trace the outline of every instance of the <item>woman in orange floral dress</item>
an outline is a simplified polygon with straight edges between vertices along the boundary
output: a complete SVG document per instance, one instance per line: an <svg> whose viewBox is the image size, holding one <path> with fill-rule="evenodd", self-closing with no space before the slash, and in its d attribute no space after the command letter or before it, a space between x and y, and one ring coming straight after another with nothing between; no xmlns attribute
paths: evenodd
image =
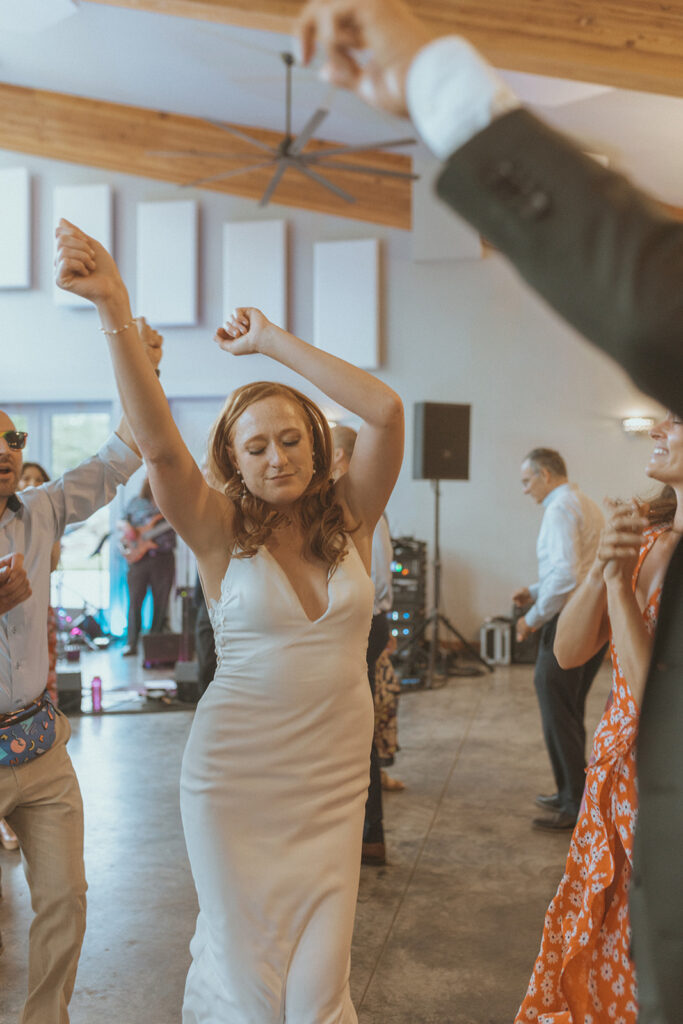
<svg viewBox="0 0 683 1024"><path fill-rule="evenodd" d="M637 985L629 948L631 936L628 905L637 804L635 749L639 712L651 652L663 580L672 553L683 529L683 424L671 414L650 433L656 443L646 473L667 485L658 499L648 505L613 503L594 566L560 615L554 653L563 667L584 663L610 636L613 682L610 697L594 737L583 800L562 879L546 915L540 952L514 1024L636 1024L638 1012Z"/></svg>

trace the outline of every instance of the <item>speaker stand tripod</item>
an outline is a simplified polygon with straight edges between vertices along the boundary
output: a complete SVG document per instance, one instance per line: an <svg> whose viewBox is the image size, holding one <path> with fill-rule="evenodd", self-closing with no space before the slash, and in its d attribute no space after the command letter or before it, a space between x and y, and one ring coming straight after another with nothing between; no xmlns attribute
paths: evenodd
<svg viewBox="0 0 683 1024"><path fill-rule="evenodd" d="M396 654L399 655L409 648L415 646L422 637L428 636L429 647L427 673L423 688L428 689L438 688L443 682L435 684L436 661L440 645L439 628L443 626L455 636L474 659L482 664L491 673L493 669L468 642L453 624L441 611L440 510L440 481L437 479L432 481L435 493L434 532L434 541L432 565L433 599L432 610L413 635L403 644L397 648Z"/></svg>

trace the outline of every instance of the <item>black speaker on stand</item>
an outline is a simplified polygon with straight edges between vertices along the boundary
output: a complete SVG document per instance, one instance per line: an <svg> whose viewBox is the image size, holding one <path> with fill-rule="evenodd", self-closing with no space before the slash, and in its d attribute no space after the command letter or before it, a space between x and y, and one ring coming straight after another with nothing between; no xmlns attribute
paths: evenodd
<svg viewBox="0 0 683 1024"><path fill-rule="evenodd" d="M435 494L434 517L434 543L432 563L433 601L430 613L406 643L398 647L397 656L426 635L429 643L428 665L424 688L435 688L436 661L440 645L439 628L443 626L458 639L464 648L489 671L493 671L441 610L440 505L440 481L445 480L469 480L470 418L471 406L467 404L425 402L414 404L413 479L431 479Z"/></svg>

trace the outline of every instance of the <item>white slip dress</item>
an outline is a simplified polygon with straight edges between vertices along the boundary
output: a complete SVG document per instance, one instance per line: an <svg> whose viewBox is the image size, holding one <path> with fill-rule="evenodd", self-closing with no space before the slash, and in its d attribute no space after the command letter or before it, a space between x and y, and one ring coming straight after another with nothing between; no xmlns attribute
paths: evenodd
<svg viewBox="0 0 683 1024"><path fill-rule="evenodd" d="M250 559L232 559L222 583L220 599L209 607L218 655L217 673L198 705L181 769L181 811L188 852L199 901L197 928L190 947L192 961L185 989L182 1024L358 1024L349 991L350 950L360 870L362 834L374 716L365 660L375 589L351 540L346 556L328 581L328 609L315 621L309 620L285 572L264 546Z"/></svg>

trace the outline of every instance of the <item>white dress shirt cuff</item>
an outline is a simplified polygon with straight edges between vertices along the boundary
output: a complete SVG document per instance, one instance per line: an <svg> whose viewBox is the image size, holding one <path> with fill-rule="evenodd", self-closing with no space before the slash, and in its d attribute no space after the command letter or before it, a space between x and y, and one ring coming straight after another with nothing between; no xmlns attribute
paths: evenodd
<svg viewBox="0 0 683 1024"><path fill-rule="evenodd" d="M142 465L142 461L116 434L112 434L102 446L97 453L99 459L110 467L122 482L126 482L133 473Z"/></svg>
<svg viewBox="0 0 683 1024"><path fill-rule="evenodd" d="M520 102L472 45L459 36L446 36L433 41L419 51L408 72L406 90L408 108L415 126L430 149L441 159L445 159L485 128L497 117L520 106Z"/></svg>

